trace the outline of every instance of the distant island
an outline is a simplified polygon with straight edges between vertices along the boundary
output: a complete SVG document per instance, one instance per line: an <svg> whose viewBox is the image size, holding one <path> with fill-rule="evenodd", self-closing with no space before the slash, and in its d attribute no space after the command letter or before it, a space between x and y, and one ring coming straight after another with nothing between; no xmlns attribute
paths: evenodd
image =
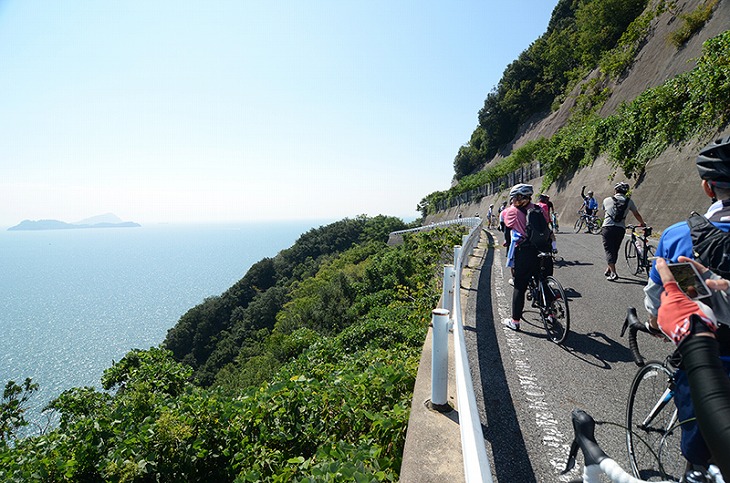
<svg viewBox="0 0 730 483"><path fill-rule="evenodd" d="M15 226L8 228L8 231L27 231L50 230L78 229L99 228L129 228L140 227L140 224L133 222L124 222L115 215L111 213L97 216L73 223L69 223L57 220L50 219L42 220L25 220Z"/></svg>

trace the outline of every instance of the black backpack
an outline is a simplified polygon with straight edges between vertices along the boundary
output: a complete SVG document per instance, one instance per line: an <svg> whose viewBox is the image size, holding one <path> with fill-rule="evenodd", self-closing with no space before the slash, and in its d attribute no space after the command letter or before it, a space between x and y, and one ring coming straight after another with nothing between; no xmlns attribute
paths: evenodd
<svg viewBox="0 0 730 483"><path fill-rule="evenodd" d="M527 219L526 228L526 243L528 243L541 251L551 251L550 229L546 220L542 209L537 205L528 210L526 215Z"/></svg>
<svg viewBox="0 0 730 483"><path fill-rule="evenodd" d="M619 223L624 220L629 203L630 198L626 197L622 197L623 199L616 198L615 195L611 197L614 202L614 214L612 215L607 214L614 222Z"/></svg>
<svg viewBox="0 0 730 483"><path fill-rule="evenodd" d="M726 279L730 279L730 233L722 230L713 225L707 218L693 211L687 222L690 229L693 245L694 258L719 275Z"/></svg>

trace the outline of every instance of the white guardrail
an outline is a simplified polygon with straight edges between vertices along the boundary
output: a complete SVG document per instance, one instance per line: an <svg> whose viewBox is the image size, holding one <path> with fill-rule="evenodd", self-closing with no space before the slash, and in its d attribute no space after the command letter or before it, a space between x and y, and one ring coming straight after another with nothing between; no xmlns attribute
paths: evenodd
<svg viewBox="0 0 730 483"><path fill-rule="evenodd" d="M442 308L434 310L432 366L432 404L439 406L446 405L448 361L444 351L448 344L448 330L445 325L437 320L448 321L449 313L454 327L454 354L457 397L465 479L467 483L492 483L493 480L476 403L473 383L466 350L460 292L462 273L469 257L479 240L482 223L481 218L461 218L412 229L391 233L391 235L427 230L432 228L458 224L471 226L470 234L463 236L462 245L454 247L454 266L445 265Z"/></svg>

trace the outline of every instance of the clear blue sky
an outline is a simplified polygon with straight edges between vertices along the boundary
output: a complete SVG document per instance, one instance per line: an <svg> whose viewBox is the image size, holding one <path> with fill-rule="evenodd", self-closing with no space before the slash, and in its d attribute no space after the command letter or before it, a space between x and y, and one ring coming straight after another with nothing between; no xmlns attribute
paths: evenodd
<svg viewBox="0 0 730 483"><path fill-rule="evenodd" d="M0 227L13 225L25 219L58 219L70 222L108 212L139 223L255 220L326 219L383 214L412 218L423 195L450 187L454 156L476 127L478 111L508 64L544 32L557 0L487 1L335 0L319 1L212 0L196 1L0 0Z"/></svg>

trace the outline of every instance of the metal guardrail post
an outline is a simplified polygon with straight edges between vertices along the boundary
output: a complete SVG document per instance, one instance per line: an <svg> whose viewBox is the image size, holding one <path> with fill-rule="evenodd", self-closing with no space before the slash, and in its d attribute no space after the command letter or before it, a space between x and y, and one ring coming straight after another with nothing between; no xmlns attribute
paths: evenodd
<svg viewBox="0 0 730 483"><path fill-rule="evenodd" d="M443 281L442 304L442 308L446 310L451 314L453 313L453 305L455 272L453 265L444 265L444 277Z"/></svg>
<svg viewBox="0 0 730 483"><path fill-rule="evenodd" d="M450 314L448 310L444 309L434 309L432 312L432 356L431 379L431 398L428 404L429 408L441 412L447 412L452 409L448 402L448 336L450 321Z"/></svg>

